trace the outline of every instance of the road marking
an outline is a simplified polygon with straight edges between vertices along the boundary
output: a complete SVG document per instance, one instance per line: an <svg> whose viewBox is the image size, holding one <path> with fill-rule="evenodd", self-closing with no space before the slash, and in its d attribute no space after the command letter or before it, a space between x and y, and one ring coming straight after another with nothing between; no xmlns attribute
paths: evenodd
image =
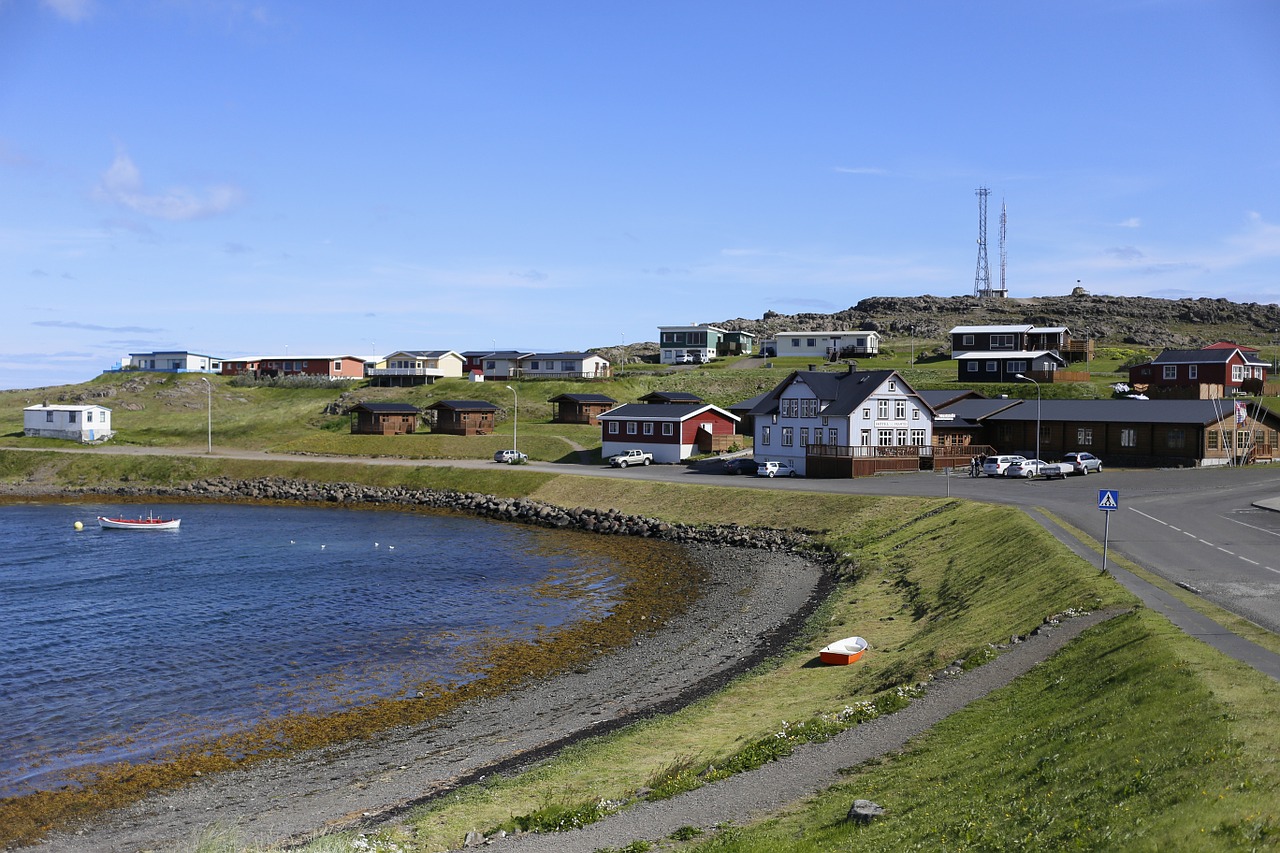
<svg viewBox="0 0 1280 853"><path fill-rule="evenodd" d="M1161 520L1139 510L1133 507L1127 507L1132 511L1137 513L1145 518L1165 526L1169 526L1167 523Z"/></svg>
<svg viewBox="0 0 1280 853"><path fill-rule="evenodd" d="M1253 565L1257 566L1262 564L1257 562L1246 557L1240 556L1239 558Z"/></svg>
<svg viewBox="0 0 1280 853"><path fill-rule="evenodd" d="M1222 546L1217 546L1217 550L1232 556L1237 556L1235 553L1230 551L1225 548L1220 547Z"/></svg>
<svg viewBox="0 0 1280 853"><path fill-rule="evenodd" d="M1210 547L1218 547L1213 543L1208 541L1201 538L1197 540Z"/></svg>
<svg viewBox="0 0 1280 853"><path fill-rule="evenodd" d="M1230 521L1273 536L1280 536L1280 532L1275 531L1237 520L1226 516L1221 516L1226 520Z"/></svg>

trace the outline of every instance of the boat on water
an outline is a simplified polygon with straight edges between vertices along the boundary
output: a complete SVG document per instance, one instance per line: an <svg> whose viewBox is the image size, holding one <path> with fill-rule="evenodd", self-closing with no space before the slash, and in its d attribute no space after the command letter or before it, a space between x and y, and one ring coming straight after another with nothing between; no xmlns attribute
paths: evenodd
<svg viewBox="0 0 1280 853"><path fill-rule="evenodd" d="M168 519L157 517L149 513L146 517L132 518L114 518L102 516L97 517L101 529L159 530L177 530L182 519Z"/></svg>
<svg viewBox="0 0 1280 853"><path fill-rule="evenodd" d="M832 643L820 650L819 656L822 663L837 665L846 665L858 661L868 646L867 640L858 636L853 636Z"/></svg>

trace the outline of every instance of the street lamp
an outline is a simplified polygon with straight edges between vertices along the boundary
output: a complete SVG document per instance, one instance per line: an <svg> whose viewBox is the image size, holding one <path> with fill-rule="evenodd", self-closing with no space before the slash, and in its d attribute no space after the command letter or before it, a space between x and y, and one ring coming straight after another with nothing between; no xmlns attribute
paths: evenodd
<svg viewBox="0 0 1280 853"><path fill-rule="evenodd" d="M206 385L208 403L207 410L208 414L207 417L208 453L212 454L212 386L209 380L202 376L201 379Z"/></svg>
<svg viewBox="0 0 1280 853"><path fill-rule="evenodd" d="M1037 392L1037 408L1036 431L1036 460L1040 460L1041 413L1041 391L1039 382L1020 373L1015 375L1019 380L1029 381L1035 384ZM1043 473L1042 471L1037 473Z"/></svg>
<svg viewBox="0 0 1280 853"><path fill-rule="evenodd" d="M518 452L517 444L518 430L518 394L512 386L507 385L506 388L512 392L515 399L513 421L513 451Z"/></svg>

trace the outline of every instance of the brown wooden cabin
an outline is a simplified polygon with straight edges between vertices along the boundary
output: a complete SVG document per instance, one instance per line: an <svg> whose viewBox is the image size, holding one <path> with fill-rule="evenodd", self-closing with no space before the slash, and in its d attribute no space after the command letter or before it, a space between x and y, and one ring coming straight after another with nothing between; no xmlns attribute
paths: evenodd
<svg viewBox="0 0 1280 853"><path fill-rule="evenodd" d="M365 402L352 407L349 411L351 422L351 434L394 435L411 434L415 432L421 411L413 405L401 403L383 403Z"/></svg>
<svg viewBox="0 0 1280 853"><path fill-rule="evenodd" d="M498 407L489 402L476 400L443 400L432 404L426 408L435 414L434 433L468 436L490 434L494 431L495 419Z"/></svg>
<svg viewBox="0 0 1280 853"><path fill-rule="evenodd" d="M556 406L556 411L553 423L598 425L598 416L616 407L617 401L603 394L565 393L547 400Z"/></svg>

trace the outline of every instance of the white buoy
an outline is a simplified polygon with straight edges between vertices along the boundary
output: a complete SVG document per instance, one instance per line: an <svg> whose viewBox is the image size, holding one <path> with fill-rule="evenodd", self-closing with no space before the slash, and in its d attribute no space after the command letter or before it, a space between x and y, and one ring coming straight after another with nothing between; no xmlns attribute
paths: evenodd
<svg viewBox="0 0 1280 853"><path fill-rule="evenodd" d="M76 521L74 524L74 529L78 531L83 530L84 526L81 521Z"/></svg>

